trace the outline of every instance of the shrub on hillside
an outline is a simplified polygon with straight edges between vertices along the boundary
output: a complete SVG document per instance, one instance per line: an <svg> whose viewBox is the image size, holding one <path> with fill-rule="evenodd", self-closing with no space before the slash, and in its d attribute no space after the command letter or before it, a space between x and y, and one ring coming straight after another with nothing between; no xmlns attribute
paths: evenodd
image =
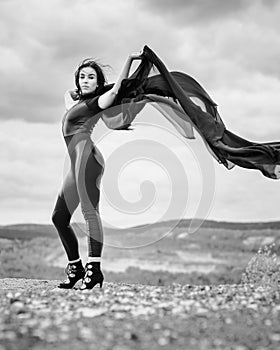
<svg viewBox="0 0 280 350"><path fill-rule="evenodd" d="M275 243L268 245L266 245L260 248L255 256L250 260L246 269L242 276L242 283L246 283L258 285L258 286L278 288L280 285L280 259L276 252L278 249L275 245Z"/></svg>

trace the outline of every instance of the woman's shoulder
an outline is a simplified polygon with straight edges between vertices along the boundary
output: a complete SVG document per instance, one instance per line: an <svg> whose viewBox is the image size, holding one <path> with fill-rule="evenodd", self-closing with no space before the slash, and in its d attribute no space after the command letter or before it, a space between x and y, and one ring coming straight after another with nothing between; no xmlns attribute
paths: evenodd
<svg viewBox="0 0 280 350"><path fill-rule="evenodd" d="M81 101L84 101L89 109L94 111L97 112L101 111L103 109L99 106L98 102L99 98L101 95L102 94L94 94L90 96L87 96L81 99Z"/></svg>

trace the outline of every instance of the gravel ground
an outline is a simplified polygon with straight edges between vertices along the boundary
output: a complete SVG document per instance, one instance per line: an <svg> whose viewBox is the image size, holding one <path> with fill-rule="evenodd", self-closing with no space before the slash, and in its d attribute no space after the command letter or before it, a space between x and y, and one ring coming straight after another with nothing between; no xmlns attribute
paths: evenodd
<svg viewBox="0 0 280 350"><path fill-rule="evenodd" d="M103 289L95 288L91 291L63 290L56 288L58 281L52 280L41 280L6 278L0 280L0 350L43 349L67 349L84 350L88 349L109 350L147 349L206 350L216 349L227 350L247 350L280 349L280 289L272 289L250 285L233 285L199 286L173 284L168 287L148 286L138 284L104 283Z"/></svg>

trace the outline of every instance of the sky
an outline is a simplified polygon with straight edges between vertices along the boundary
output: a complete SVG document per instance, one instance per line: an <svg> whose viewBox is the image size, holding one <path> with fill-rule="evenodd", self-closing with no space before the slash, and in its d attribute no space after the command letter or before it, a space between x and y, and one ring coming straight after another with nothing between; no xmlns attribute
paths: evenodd
<svg viewBox="0 0 280 350"><path fill-rule="evenodd" d="M81 60L90 56L107 66L106 71L109 82L114 82L130 52L138 52L146 45L153 49L171 71L182 71L192 76L203 86L218 105L219 112L227 128L242 137L255 142L277 141L280 137L279 109L280 77L279 61L280 51L280 2L271 0L204 1L200 0L113 0L0 0L0 120L1 124L0 133L0 225L23 223L51 223L51 215L61 183L69 168L69 161L61 130L61 123L64 113L64 92L74 87L73 73ZM134 131L113 131L107 128L101 119L97 124L92 137L104 157L106 166L101 185L100 213L105 226L126 227L174 219L197 218L240 222L280 220L279 208L280 182L265 177L258 171L235 167L229 171L211 157L199 135L193 140L185 139L152 106L148 106L134 121ZM83 221L79 208L73 216L73 221Z"/></svg>

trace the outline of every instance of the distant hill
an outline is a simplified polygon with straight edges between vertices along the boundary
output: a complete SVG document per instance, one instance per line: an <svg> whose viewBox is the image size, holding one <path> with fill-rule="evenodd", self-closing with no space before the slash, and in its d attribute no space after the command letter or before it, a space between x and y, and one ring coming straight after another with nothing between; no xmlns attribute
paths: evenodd
<svg viewBox="0 0 280 350"><path fill-rule="evenodd" d="M34 225L30 224L28 225L22 224L18 224L20 225L10 225L2 227L0 227L0 238L13 239L23 239L27 240L32 239L36 237L53 237L53 238L57 237L57 234L54 228L51 227L51 225L38 225L34 224Z"/></svg>
<svg viewBox="0 0 280 350"><path fill-rule="evenodd" d="M204 228L218 228L234 230L255 230L272 229L279 230L280 228L280 221L258 222L234 222L220 221L210 220L206 220L202 223L201 227ZM192 219L181 219L176 226L177 227L181 228L182 227L188 227L190 224ZM166 222L166 223L169 223L170 225L174 224L177 220L170 220ZM194 222L201 221L198 219L194 219ZM165 222L163 222L162 223L163 225ZM159 223L158 222L159 226L161 223Z"/></svg>
<svg viewBox="0 0 280 350"><path fill-rule="evenodd" d="M236 230L262 230L266 229L279 230L280 228L280 221L258 222L230 222L224 221L204 220L200 227L203 228L219 229ZM153 223L146 223L142 225L138 225L136 226L123 229L118 229L118 231L123 231L123 232L127 231L132 232L137 231L138 233L142 230L144 233L147 229L149 230L159 228L167 228L172 227L173 229L178 228L186 229L190 226L191 222L195 223L199 223L202 221L199 219L182 219L180 220L172 220L164 221ZM114 231L117 229L112 229ZM106 229L111 230L107 228L106 228Z"/></svg>
<svg viewBox="0 0 280 350"><path fill-rule="evenodd" d="M58 235L53 225L45 225L28 223L26 224L19 224L0 226L0 238L15 239L31 239L35 237L46 237L57 238ZM144 233L148 230L175 228L184 229L189 228L192 219L183 219L181 220L171 220L152 223L144 223L146 224L125 228L114 228L104 227L104 232L108 235L113 235L121 232L124 236L127 233L135 233L139 234ZM260 222L231 222L210 220L206 220L202 223L201 228L235 230L262 230L267 229L276 230L280 230L280 221ZM82 223L74 223L73 225L78 236L83 236L83 233L81 229L86 226ZM201 221L197 219L194 219L194 223Z"/></svg>

